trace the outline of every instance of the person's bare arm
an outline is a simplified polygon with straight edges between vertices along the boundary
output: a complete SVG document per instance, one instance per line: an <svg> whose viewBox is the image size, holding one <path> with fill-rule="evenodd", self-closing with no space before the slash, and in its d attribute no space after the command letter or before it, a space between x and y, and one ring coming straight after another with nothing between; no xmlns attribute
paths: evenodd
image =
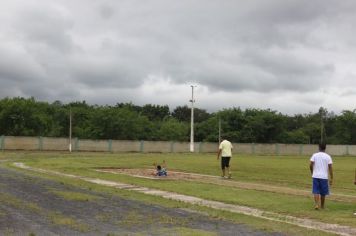
<svg viewBox="0 0 356 236"><path fill-rule="evenodd" d="M219 149L217 155L217 159L219 159L222 149Z"/></svg>
<svg viewBox="0 0 356 236"><path fill-rule="evenodd" d="M311 161L309 166L311 174L313 174L314 162Z"/></svg>
<svg viewBox="0 0 356 236"><path fill-rule="evenodd" d="M156 176L157 167L157 163L155 162L154 164L153 162L154 170L152 173L152 175Z"/></svg>
<svg viewBox="0 0 356 236"><path fill-rule="evenodd" d="M333 171L332 164L328 164L329 173L330 177L329 180L329 184L332 185L333 183Z"/></svg>

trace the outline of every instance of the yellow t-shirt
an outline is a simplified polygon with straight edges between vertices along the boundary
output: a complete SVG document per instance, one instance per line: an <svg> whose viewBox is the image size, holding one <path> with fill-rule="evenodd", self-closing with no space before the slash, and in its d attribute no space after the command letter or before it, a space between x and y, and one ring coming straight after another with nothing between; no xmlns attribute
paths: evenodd
<svg viewBox="0 0 356 236"><path fill-rule="evenodd" d="M226 140L224 140L220 143L219 148L220 149L222 150L221 155L221 156L226 157L231 157L232 155L232 151L231 151L233 147L230 141Z"/></svg>

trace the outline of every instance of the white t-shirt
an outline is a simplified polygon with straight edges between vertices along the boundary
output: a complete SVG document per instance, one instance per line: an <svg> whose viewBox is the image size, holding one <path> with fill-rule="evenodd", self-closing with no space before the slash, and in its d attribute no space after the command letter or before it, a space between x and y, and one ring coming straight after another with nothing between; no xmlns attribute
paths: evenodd
<svg viewBox="0 0 356 236"><path fill-rule="evenodd" d="M222 151L221 156L224 157L231 157L232 155L231 149L233 148L233 147L230 141L226 140L224 140L220 143L219 147Z"/></svg>
<svg viewBox="0 0 356 236"><path fill-rule="evenodd" d="M331 164L332 164L332 158L327 153L323 152L319 152L313 154L310 160L312 162L314 162L313 172L312 176L313 178L328 179L328 165Z"/></svg>

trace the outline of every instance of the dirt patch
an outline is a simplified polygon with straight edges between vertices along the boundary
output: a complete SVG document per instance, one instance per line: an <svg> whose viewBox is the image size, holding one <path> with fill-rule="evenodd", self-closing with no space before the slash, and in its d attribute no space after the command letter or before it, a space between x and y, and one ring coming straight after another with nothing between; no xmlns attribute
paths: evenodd
<svg viewBox="0 0 356 236"><path fill-rule="evenodd" d="M45 179L15 170L0 167L0 235L27 235L31 233L37 235L132 235L136 234L149 235L179 235L179 230L184 229L190 232L203 232L219 235L272 235L262 232L257 232L244 225L236 224L227 221L219 220L181 209L172 209L131 200L69 185ZM76 199L66 197L65 193L78 194ZM83 196L88 196L87 200L83 200Z"/></svg>
<svg viewBox="0 0 356 236"><path fill-rule="evenodd" d="M203 178L216 179L220 179L220 177L213 176L209 175L204 175L191 173L175 171L167 171L168 175L166 176L157 176L155 175L155 171L151 169L137 169L117 168L100 168L95 170L98 170L96 171L123 174L132 176L136 177L152 179L161 180L166 180L164 179L173 180L199 180Z"/></svg>
<svg viewBox="0 0 356 236"><path fill-rule="evenodd" d="M129 175L135 177L150 179L163 180L175 180L196 181L204 183L216 184L219 185L239 188L243 189L263 191L269 192L286 194L300 196L304 196L308 197L312 196L310 191L303 190L284 187L265 184L249 183L241 181L237 181L234 179L223 179L219 176L206 175L200 174L183 172L175 171L168 171L168 176L159 177L154 175L154 171L151 169L137 169L115 168L101 168L96 170L97 171ZM356 203L356 196L351 195L337 194L333 194L329 196L328 195L328 199L343 202Z"/></svg>

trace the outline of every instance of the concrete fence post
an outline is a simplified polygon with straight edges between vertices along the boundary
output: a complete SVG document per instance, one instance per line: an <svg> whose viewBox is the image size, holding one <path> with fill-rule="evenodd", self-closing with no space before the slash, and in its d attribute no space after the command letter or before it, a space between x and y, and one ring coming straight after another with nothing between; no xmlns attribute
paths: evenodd
<svg viewBox="0 0 356 236"><path fill-rule="evenodd" d="M80 142L78 138L76 137L74 140L75 144L74 142L74 150L72 151L79 151L80 147Z"/></svg>
<svg viewBox="0 0 356 236"><path fill-rule="evenodd" d="M344 146L346 147L346 155L349 155L350 154L349 149L349 145Z"/></svg>
<svg viewBox="0 0 356 236"><path fill-rule="evenodd" d="M2 152L5 148L5 137L3 134L0 138L0 145Z"/></svg>
<svg viewBox="0 0 356 236"><path fill-rule="evenodd" d="M141 140L140 143L140 152L144 152L144 140Z"/></svg>
<svg viewBox="0 0 356 236"><path fill-rule="evenodd" d="M110 140L112 139L108 140L108 151L111 152L112 152L112 140Z"/></svg>
<svg viewBox="0 0 356 236"><path fill-rule="evenodd" d="M279 145L277 142L275 145L275 154L278 155L280 154L280 150Z"/></svg>
<svg viewBox="0 0 356 236"><path fill-rule="evenodd" d="M38 150L41 151L43 150L43 138L44 137L40 136L38 138Z"/></svg>
<svg viewBox="0 0 356 236"><path fill-rule="evenodd" d="M199 153L202 153L203 151L203 142L200 142L199 145Z"/></svg>
<svg viewBox="0 0 356 236"><path fill-rule="evenodd" d="M170 152L173 153L174 151L174 143L176 142L172 141L171 140L170 148Z"/></svg>
<svg viewBox="0 0 356 236"><path fill-rule="evenodd" d="M299 147L299 155L302 155L303 153L303 144L300 144Z"/></svg>

